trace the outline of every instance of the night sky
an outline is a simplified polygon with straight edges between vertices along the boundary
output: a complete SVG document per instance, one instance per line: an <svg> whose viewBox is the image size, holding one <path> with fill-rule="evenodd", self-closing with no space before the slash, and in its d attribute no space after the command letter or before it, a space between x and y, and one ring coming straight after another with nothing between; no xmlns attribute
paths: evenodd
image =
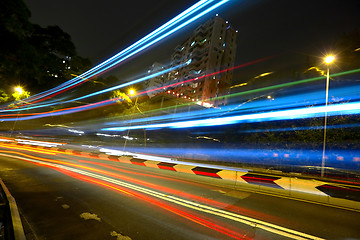
<svg viewBox="0 0 360 240"><path fill-rule="evenodd" d="M287 0L251 0L245 1L235 0L230 2L216 12L212 12L204 18L197 22L199 24L218 12L220 16L229 21L239 31L237 45L237 63L242 63L266 56L282 54L293 54L291 58L302 61L309 55L320 56L331 49L337 37L345 32L360 28L360 0L307 0L303 1ZM198 1L177 1L161 0L157 1L81 0L25 0L32 13L31 21L43 26L52 25L58 25L71 35L79 54L92 60L94 64L101 62L147 34ZM169 59L171 54L165 51Z"/></svg>

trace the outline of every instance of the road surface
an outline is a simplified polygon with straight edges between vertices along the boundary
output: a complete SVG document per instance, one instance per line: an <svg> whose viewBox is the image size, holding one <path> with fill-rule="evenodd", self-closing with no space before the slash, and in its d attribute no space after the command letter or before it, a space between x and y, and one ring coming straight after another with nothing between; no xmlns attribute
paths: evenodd
<svg viewBox="0 0 360 240"><path fill-rule="evenodd" d="M16 199L28 239L120 239L124 240L135 239L360 239L360 213L343 209L237 189L232 186L224 185L217 179L110 161L78 156L49 150L23 149L23 150L0 147L0 176Z"/></svg>

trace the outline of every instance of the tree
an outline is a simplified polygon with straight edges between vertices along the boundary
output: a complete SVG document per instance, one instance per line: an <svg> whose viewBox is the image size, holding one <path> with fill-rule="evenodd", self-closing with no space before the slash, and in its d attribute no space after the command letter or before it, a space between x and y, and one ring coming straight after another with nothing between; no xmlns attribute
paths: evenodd
<svg viewBox="0 0 360 240"><path fill-rule="evenodd" d="M5 102L7 102L9 98L7 94L6 94L4 90L0 89L0 103Z"/></svg>
<svg viewBox="0 0 360 240"><path fill-rule="evenodd" d="M25 86L33 92L39 92L55 86L71 78L71 74L80 74L91 67L91 63L89 59L83 58L77 55L75 46L71 40L70 35L65 32L58 26L49 26L44 28L29 21L31 14L23 0L2 0L0 3L0 34L1 38L0 53L0 87L4 89L8 88L15 83Z"/></svg>
<svg viewBox="0 0 360 240"><path fill-rule="evenodd" d="M28 50L31 51L26 39L27 37L27 32L31 30L32 26L28 19L30 18L30 12L22 0L2 0L0 3L0 34L1 38L0 51L0 84L5 87L12 82L17 81L15 77L18 72L20 62L26 63L21 58Z"/></svg>
<svg viewBox="0 0 360 240"><path fill-rule="evenodd" d="M15 101L20 101L18 100L24 99L30 97L30 92L23 90L20 87L20 89L15 91L12 95Z"/></svg>

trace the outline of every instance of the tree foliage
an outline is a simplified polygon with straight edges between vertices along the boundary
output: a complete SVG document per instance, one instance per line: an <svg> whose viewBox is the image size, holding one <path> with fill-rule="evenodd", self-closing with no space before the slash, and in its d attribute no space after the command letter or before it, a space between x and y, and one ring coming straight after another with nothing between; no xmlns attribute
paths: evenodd
<svg viewBox="0 0 360 240"><path fill-rule="evenodd" d="M8 96L5 92L5 90L4 92L1 88L0 91L0 103L8 101L9 97Z"/></svg>
<svg viewBox="0 0 360 240"><path fill-rule="evenodd" d="M20 101L18 100L24 99L30 97L30 92L28 91L23 91L21 92L15 91L12 95L15 101Z"/></svg>
<svg viewBox="0 0 360 240"><path fill-rule="evenodd" d="M49 26L44 28L29 21L31 14L23 0L2 0L0 3L0 35L1 39L0 52L0 88L10 93L11 86L17 85L21 85L32 92L39 92L50 88L72 78L71 74L79 74L91 67L91 63L89 59L83 58L77 55L75 47L71 39L70 35L65 32L58 26Z"/></svg>

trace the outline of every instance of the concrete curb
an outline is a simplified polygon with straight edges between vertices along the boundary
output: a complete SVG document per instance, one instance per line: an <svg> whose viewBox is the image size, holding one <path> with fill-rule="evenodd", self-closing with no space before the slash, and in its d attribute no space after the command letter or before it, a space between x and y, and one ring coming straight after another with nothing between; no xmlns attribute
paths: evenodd
<svg viewBox="0 0 360 240"><path fill-rule="evenodd" d="M13 197L1 179L0 180L0 184L7 198L8 203L11 217L12 222L11 222L13 230L14 238L14 240L26 240L26 238L24 232L23 227L20 216L15 199Z"/></svg>

